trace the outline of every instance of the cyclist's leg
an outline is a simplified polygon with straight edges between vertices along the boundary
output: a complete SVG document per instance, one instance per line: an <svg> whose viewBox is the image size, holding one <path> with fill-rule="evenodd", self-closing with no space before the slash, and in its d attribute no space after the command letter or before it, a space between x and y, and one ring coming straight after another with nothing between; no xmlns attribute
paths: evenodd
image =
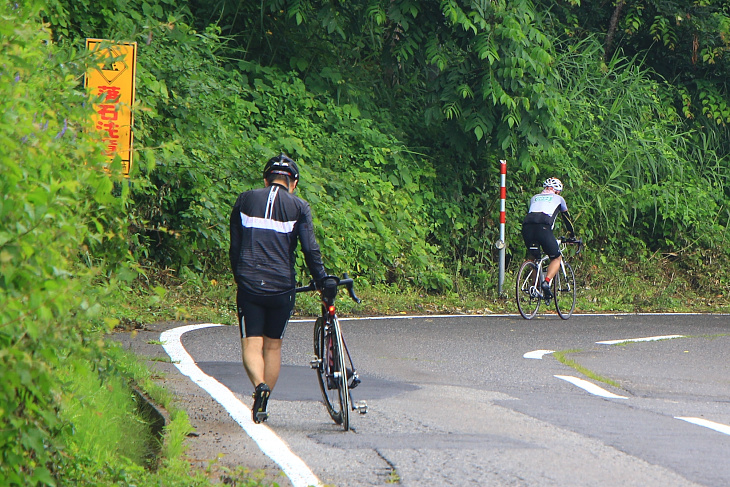
<svg viewBox="0 0 730 487"><path fill-rule="evenodd" d="M264 381L263 333L263 328L265 320L265 309L252 301L248 295L239 288L237 295L237 304L239 323L239 329L241 338L242 356L243 365L252 384L256 386Z"/></svg>
<svg viewBox="0 0 730 487"><path fill-rule="evenodd" d="M237 299L239 319L239 326L242 342L242 355L244 367L254 387L265 381L272 389L278 379L280 367L282 339L290 316L294 306L294 292L271 296L252 296L239 290Z"/></svg>
<svg viewBox="0 0 730 487"><path fill-rule="evenodd" d="M295 299L295 294L293 291L288 293L272 296L267 296L263 303L265 310L265 319L263 333L262 353L264 365L264 381L272 391L278 379L281 367L281 351L283 339L288 322L294 307Z"/></svg>
<svg viewBox="0 0 730 487"><path fill-rule="evenodd" d="M545 253L550 259L546 273L546 280L549 281L554 277L560 267L561 255L557 241L554 236L551 228L546 225L542 225L538 232L538 238L540 245Z"/></svg>
<svg viewBox="0 0 730 487"><path fill-rule="evenodd" d="M551 259L546 272L546 280L549 281L556 275L560 267L561 260L563 256L559 255L556 257Z"/></svg>
<svg viewBox="0 0 730 487"><path fill-rule="evenodd" d="M281 358L282 340L267 337L263 337L263 352L264 374L263 373L264 382L273 390L278 380L281 367Z"/></svg>
<svg viewBox="0 0 730 487"><path fill-rule="evenodd" d="M245 337L242 339L243 359L243 364L251 383L255 386L265 381L264 374L265 367L263 349L263 336L255 336L253 337Z"/></svg>
<svg viewBox="0 0 730 487"><path fill-rule="evenodd" d="M541 256L540 253L540 242L538 236L541 225L537 224L529 223L527 224L523 224L522 231L522 235L526 249L526 259L528 260L539 261Z"/></svg>

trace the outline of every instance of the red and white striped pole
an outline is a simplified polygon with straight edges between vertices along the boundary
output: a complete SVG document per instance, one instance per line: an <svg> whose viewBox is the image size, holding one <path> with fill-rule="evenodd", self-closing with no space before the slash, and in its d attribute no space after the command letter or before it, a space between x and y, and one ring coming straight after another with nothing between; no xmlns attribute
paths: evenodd
<svg viewBox="0 0 730 487"><path fill-rule="evenodd" d="M505 272L505 249L506 245L505 236L506 210L506 172L507 164L506 160L500 160L500 234L499 239L496 244L497 249L499 249L499 269L498 292L500 296L503 294L503 288Z"/></svg>

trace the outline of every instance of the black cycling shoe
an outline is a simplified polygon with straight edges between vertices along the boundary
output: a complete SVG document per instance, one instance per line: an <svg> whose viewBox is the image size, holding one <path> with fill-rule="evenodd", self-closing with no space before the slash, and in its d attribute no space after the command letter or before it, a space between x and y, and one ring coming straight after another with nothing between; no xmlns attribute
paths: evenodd
<svg viewBox="0 0 730 487"><path fill-rule="evenodd" d="M268 385L264 383L260 383L255 389L253 395L254 401L252 409L253 422L258 424L268 419L267 406L268 399L270 395L270 389Z"/></svg>
<svg viewBox="0 0 730 487"><path fill-rule="evenodd" d="M541 289L543 296L544 299L548 300L552 298L553 296L550 287L550 283L546 281L543 281L541 285Z"/></svg>

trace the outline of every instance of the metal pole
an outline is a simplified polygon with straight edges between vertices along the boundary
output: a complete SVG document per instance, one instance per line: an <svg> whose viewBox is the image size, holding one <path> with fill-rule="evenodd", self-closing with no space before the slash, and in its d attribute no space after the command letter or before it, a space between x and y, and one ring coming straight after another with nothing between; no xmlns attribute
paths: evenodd
<svg viewBox="0 0 730 487"><path fill-rule="evenodd" d="M500 235L496 246L499 250L499 269L498 292L499 296L503 296L503 288L505 273L505 256L506 250L505 231L506 213L505 209L506 195L506 160L500 160Z"/></svg>

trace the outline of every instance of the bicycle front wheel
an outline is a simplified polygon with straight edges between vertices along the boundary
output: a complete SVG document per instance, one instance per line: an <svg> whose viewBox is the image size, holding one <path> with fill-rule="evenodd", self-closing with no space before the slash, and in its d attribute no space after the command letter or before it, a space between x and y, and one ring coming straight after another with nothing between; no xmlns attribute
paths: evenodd
<svg viewBox="0 0 730 487"><path fill-rule="evenodd" d="M340 326L336 317L332 319L333 337L333 350L334 360L337 365L334 373L337 385L339 400L341 424L346 432L350 429L349 419L350 403L349 389L347 373L347 367L346 352L343 338Z"/></svg>
<svg viewBox="0 0 730 487"><path fill-rule="evenodd" d="M333 326L320 317L316 320L314 328L314 347L315 361L313 366L317 373L318 382L322 393L323 401L328 413L336 424L343 424L343 416L338 383L335 372L338 360L334 352L336 340L333 331Z"/></svg>
<svg viewBox="0 0 730 487"><path fill-rule="evenodd" d="M538 267L533 261L525 261L521 266L517 274L516 287L516 300L519 311L523 318L528 319L532 319L536 314L539 308L541 299L538 288Z"/></svg>
<svg viewBox="0 0 730 487"><path fill-rule="evenodd" d="M552 290L554 297L556 310L560 317L565 320L570 318L575 308L576 300L576 293L575 278L573 270L569 263L563 261L560 269L553 280L553 286Z"/></svg>

